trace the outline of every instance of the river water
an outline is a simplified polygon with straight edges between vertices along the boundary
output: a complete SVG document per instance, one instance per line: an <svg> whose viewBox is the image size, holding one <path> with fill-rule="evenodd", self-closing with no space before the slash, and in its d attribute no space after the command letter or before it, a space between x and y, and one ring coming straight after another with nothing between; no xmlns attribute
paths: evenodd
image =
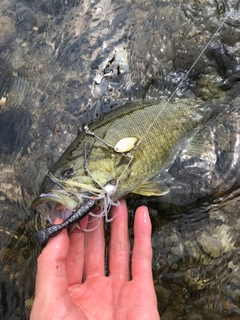
<svg viewBox="0 0 240 320"><path fill-rule="evenodd" d="M136 196L128 199L131 219L135 207L143 203L149 206L153 227L153 272L161 320L189 319L240 319L239 228L239 173L240 138L239 126L240 116L238 91L240 47L240 15L237 1L171 1L49 0L28 0L20 2L16 0L0 0L0 223L1 241L0 264L1 270L0 319L28 319L33 299L37 257L40 250L32 241L32 232L44 222L31 210L31 201L38 191L43 176L76 136L81 122L97 119L100 115L127 102L142 99L156 100L162 97L169 97L178 84L183 80L175 94L180 98L194 95L203 101L215 104L220 100L219 111L200 128L193 133L189 142L181 151L166 171L159 173L159 178L167 183L171 191L162 198L144 198ZM223 25L211 42L207 51L202 54L185 79L187 73L223 21Z"/></svg>

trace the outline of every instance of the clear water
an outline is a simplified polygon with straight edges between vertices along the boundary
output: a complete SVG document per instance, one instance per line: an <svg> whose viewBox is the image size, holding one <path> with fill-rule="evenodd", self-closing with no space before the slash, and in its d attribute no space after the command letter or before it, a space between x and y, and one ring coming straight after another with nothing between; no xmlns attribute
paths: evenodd
<svg viewBox="0 0 240 320"><path fill-rule="evenodd" d="M100 114L118 106L129 100L152 99L168 96L190 68L223 19L230 14L211 45L220 47L219 42L224 44L227 52L220 48L216 55L204 53L177 92L177 96L197 95L201 100L219 104L219 111L202 127L193 133L191 138L167 170L159 174L159 178L167 183L172 192L162 198L128 198L130 213L143 202L149 206L153 225L153 272L162 320L187 319L236 319L240 317L238 228L239 196L239 100L238 96L239 28L239 8L232 9L236 1L226 3L217 1L83 1L73 0L29 1L1 0L0 5L0 198L1 266L0 319L20 319L28 318L34 292L34 280L36 269L36 261L39 251L32 242L32 233L41 223L30 207L31 201L38 191L43 176L75 137L82 122L98 118Z"/></svg>

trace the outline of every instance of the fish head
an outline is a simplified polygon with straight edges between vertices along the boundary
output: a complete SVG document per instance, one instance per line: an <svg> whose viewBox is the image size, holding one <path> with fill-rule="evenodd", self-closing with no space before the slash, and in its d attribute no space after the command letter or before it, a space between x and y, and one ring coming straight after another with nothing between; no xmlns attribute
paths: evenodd
<svg viewBox="0 0 240 320"><path fill-rule="evenodd" d="M84 204L89 198L98 200L99 207L106 206L106 197L111 203L111 198L116 192L118 188L118 179L130 160L124 156L113 151L106 147L97 146L88 151L87 160L84 152L78 152L76 157L75 152L71 151L68 155L64 154L47 174L44 179L42 184L40 193L33 201L32 205L37 211L41 213L44 218L53 224L56 218L59 217L64 221L74 212ZM105 199L105 204L102 203Z"/></svg>

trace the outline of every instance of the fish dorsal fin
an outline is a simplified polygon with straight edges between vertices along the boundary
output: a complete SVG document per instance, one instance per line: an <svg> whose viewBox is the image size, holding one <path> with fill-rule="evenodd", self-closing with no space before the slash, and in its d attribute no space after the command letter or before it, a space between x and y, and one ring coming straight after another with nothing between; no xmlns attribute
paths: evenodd
<svg viewBox="0 0 240 320"><path fill-rule="evenodd" d="M169 187L162 181L157 179L157 177L155 177L153 178L143 182L136 188L131 192L133 193L145 196L162 196L166 194L170 191Z"/></svg>

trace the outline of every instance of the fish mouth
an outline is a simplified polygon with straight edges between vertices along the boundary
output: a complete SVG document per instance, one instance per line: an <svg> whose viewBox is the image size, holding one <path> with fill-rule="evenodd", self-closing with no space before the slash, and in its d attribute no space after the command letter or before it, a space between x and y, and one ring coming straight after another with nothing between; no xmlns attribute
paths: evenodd
<svg viewBox="0 0 240 320"><path fill-rule="evenodd" d="M32 205L36 210L42 214L41 215L53 225L57 217L64 221L70 217L73 213L75 211L80 207L82 203L73 198L73 195L69 194L64 190L50 190L45 193L43 193L38 196L33 200Z"/></svg>

